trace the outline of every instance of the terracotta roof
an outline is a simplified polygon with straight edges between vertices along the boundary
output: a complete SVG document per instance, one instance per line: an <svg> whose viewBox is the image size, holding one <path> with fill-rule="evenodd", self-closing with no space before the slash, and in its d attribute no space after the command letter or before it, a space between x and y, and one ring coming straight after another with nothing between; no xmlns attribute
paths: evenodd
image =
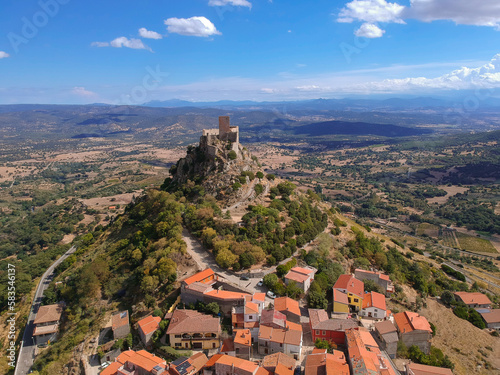
<svg viewBox="0 0 500 375"><path fill-rule="evenodd" d="M288 297L280 297L275 299L274 304L274 309L284 313L289 312L300 317L301 315L298 301L296 301Z"/></svg>
<svg viewBox="0 0 500 375"><path fill-rule="evenodd" d="M55 304L51 305L41 306L38 311L35 319L33 324L40 324L59 321L61 317L63 309L61 304Z"/></svg>
<svg viewBox="0 0 500 375"><path fill-rule="evenodd" d="M159 324L162 318L158 317L149 316L145 318L139 321L138 320L139 329L146 335L147 335L155 331L159 328Z"/></svg>
<svg viewBox="0 0 500 375"><path fill-rule="evenodd" d="M172 334L197 333L219 333L221 329L219 318L215 318L210 315L203 314L193 310L187 310L177 309L172 316L166 333L169 335Z"/></svg>
<svg viewBox="0 0 500 375"><path fill-rule="evenodd" d="M211 285L210 284L206 284L201 282L196 281L187 286L188 290L195 291L200 293L204 293L208 291L213 289Z"/></svg>
<svg viewBox="0 0 500 375"><path fill-rule="evenodd" d="M333 289L333 298L334 302L341 303L347 305L348 303L348 298L347 294L336 289Z"/></svg>
<svg viewBox="0 0 500 375"><path fill-rule="evenodd" d="M288 321L286 321L286 328L293 330L302 332L303 331L302 326L301 324L296 323Z"/></svg>
<svg viewBox="0 0 500 375"><path fill-rule="evenodd" d="M260 325L258 321L252 321L248 322L245 322L244 324L244 328L247 329L247 328L249 329L259 327Z"/></svg>
<svg viewBox="0 0 500 375"><path fill-rule="evenodd" d="M490 305L491 303L490 299L484 294L483 293L473 292L455 292L454 295L459 297L466 305L475 304L486 305Z"/></svg>
<svg viewBox="0 0 500 375"><path fill-rule="evenodd" d="M188 358L182 357L170 362L169 370L168 372L173 375L186 375L199 372L203 367L207 363L208 359L204 353L199 352Z"/></svg>
<svg viewBox="0 0 500 375"><path fill-rule="evenodd" d="M221 290L212 290L204 294L213 298L224 300L241 300L245 298L248 294L246 293L233 292L229 291Z"/></svg>
<svg viewBox="0 0 500 375"><path fill-rule="evenodd" d="M215 363L225 354L216 354L212 356L204 366L204 368L209 368L215 365Z"/></svg>
<svg viewBox="0 0 500 375"><path fill-rule="evenodd" d="M49 334L57 332L58 328L58 324L52 324L50 325L40 326L36 326L33 332L33 336L37 336L42 335Z"/></svg>
<svg viewBox="0 0 500 375"><path fill-rule="evenodd" d="M357 321L353 319L329 319L326 311L319 309L309 309L311 329L316 330L340 331L344 331L348 329L356 328L359 326Z"/></svg>
<svg viewBox="0 0 500 375"><path fill-rule="evenodd" d="M377 331L382 335L394 332L397 332L397 330L394 324L389 320L384 320L386 321L376 322L374 326Z"/></svg>
<svg viewBox="0 0 500 375"><path fill-rule="evenodd" d="M192 284L194 282L199 282L215 274L213 270L209 268L208 268L182 281L184 283L188 285Z"/></svg>
<svg viewBox="0 0 500 375"><path fill-rule="evenodd" d="M275 353L264 357L261 365L267 368L268 369L272 369L274 372L274 368L280 363L287 367L294 367L296 363L295 359L281 352L280 352Z"/></svg>
<svg viewBox="0 0 500 375"><path fill-rule="evenodd" d="M233 352L234 350L234 342L233 338L226 338L223 342L222 346L221 347L220 352L223 353Z"/></svg>
<svg viewBox="0 0 500 375"><path fill-rule="evenodd" d="M313 353L307 356L305 367L305 375L349 375L350 371L344 353L340 351L334 350L333 354L326 353L326 350L319 350L317 351L313 350Z"/></svg>
<svg viewBox="0 0 500 375"><path fill-rule="evenodd" d="M285 327L286 321L286 315L274 309L270 309L272 310L264 310L262 311L260 321L261 325L268 325L275 324L281 327Z"/></svg>
<svg viewBox="0 0 500 375"><path fill-rule="evenodd" d="M228 366L233 366L234 364L234 367L253 374L258 368L258 365L253 362L239 358L227 355L223 355L217 360L215 364L220 364Z"/></svg>
<svg viewBox="0 0 500 375"><path fill-rule="evenodd" d="M370 346L369 351L367 348L363 340L368 338L369 333L365 328L361 328L358 330L346 330L346 337L349 356L353 375L370 374L380 374L395 375L396 373L387 359L383 357L375 342L375 346Z"/></svg>
<svg viewBox="0 0 500 375"><path fill-rule="evenodd" d="M377 292L372 291L371 293L365 294L362 307L363 309L371 307L374 307L385 311L386 309L386 301L385 296Z"/></svg>
<svg viewBox="0 0 500 375"><path fill-rule="evenodd" d="M251 298L255 301L265 302L265 293L255 293L254 295L253 293L253 298Z"/></svg>
<svg viewBox="0 0 500 375"><path fill-rule="evenodd" d="M401 334L402 333L406 333L411 332L414 330L421 330L425 331L432 332L432 330L426 318L416 313L408 311L398 313L394 315L394 319L397 326Z"/></svg>
<svg viewBox="0 0 500 375"><path fill-rule="evenodd" d="M234 333L235 331L234 343L242 345L249 346L251 345L251 334L249 329L243 329L239 330L235 330Z"/></svg>
<svg viewBox="0 0 500 375"><path fill-rule="evenodd" d="M350 375L350 369L346 357L342 351L334 350L332 354L326 354L326 375Z"/></svg>
<svg viewBox="0 0 500 375"><path fill-rule="evenodd" d="M337 281L333 287L335 289L344 289L353 294L358 296L362 298L364 293L364 284L362 281L358 280L351 275L340 275Z"/></svg>
<svg viewBox="0 0 500 375"><path fill-rule="evenodd" d="M406 364L406 368L410 370L409 374L414 375L453 375L453 374L452 370L445 368L436 367L413 363L408 363L410 364Z"/></svg>
<svg viewBox="0 0 500 375"><path fill-rule="evenodd" d="M375 340L371 334L366 328L362 327L359 329L359 333L364 345L370 347L374 347L378 348L378 345Z"/></svg>
<svg viewBox="0 0 500 375"><path fill-rule="evenodd" d="M117 357L116 361L120 362L124 365L127 361L143 369L148 372L151 372L155 366L159 366L165 369L166 365L166 361L144 350L142 350L135 352L130 350L122 353Z"/></svg>
<svg viewBox="0 0 500 375"><path fill-rule="evenodd" d="M271 375L271 372L266 369L262 367L259 367L256 372L255 375Z"/></svg>
<svg viewBox="0 0 500 375"><path fill-rule="evenodd" d="M500 321L500 309L493 309L489 311L491 312L484 313L480 313L483 318L487 324L499 323Z"/></svg>
<svg viewBox="0 0 500 375"><path fill-rule="evenodd" d="M277 375L292 375L294 371L294 368L292 367L288 367L281 363L278 363L274 371L274 374Z"/></svg>
<svg viewBox="0 0 500 375"><path fill-rule="evenodd" d="M314 275L315 271L311 269L309 269L298 267L293 267L285 276L285 278L288 279L296 281L300 283L302 283Z"/></svg>
<svg viewBox="0 0 500 375"><path fill-rule="evenodd" d="M102 371L101 370L100 375L116 375L119 368L123 366L123 364L119 362L114 362L112 363Z"/></svg>
<svg viewBox="0 0 500 375"><path fill-rule="evenodd" d="M197 372L203 368L205 364L206 364L208 360L207 356L203 353L202 352L198 352L193 355L188 359L194 369L194 372Z"/></svg>
<svg viewBox="0 0 500 375"><path fill-rule="evenodd" d="M112 329L114 330L120 327L124 326L129 325L129 320L128 311L120 311L122 312L117 312L112 315Z"/></svg>
<svg viewBox="0 0 500 375"><path fill-rule="evenodd" d="M328 313L323 309L308 309L309 316L310 322L311 327L317 326L316 325L321 322L329 320Z"/></svg>
<svg viewBox="0 0 500 375"><path fill-rule="evenodd" d="M260 326L259 333L259 339L269 340L269 341L278 343L296 345L300 345L302 338L302 332L292 329L287 329L289 330L278 328L274 328L266 326Z"/></svg>
<svg viewBox="0 0 500 375"><path fill-rule="evenodd" d="M306 275L292 271L290 271L285 275L285 279L287 279L295 281L299 283L303 283L305 281L309 278L309 275Z"/></svg>
<svg viewBox="0 0 500 375"><path fill-rule="evenodd" d="M245 305L244 313L247 314L258 314L259 312L259 308L257 304L252 302L246 302Z"/></svg>

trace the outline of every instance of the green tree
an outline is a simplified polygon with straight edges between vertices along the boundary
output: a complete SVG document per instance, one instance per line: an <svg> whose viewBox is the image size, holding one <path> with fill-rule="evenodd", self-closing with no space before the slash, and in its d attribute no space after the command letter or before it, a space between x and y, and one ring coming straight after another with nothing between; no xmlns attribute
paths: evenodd
<svg viewBox="0 0 500 375"><path fill-rule="evenodd" d="M273 290L276 284L278 283L279 279L277 275L273 273L272 274L268 274L264 276L263 281L263 283L268 289Z"/></svg>
<svg viewBox="0 0 500 375"><path fill-rule="evenodd" d="M219 314L220 310L220 309L219 305L215 302L211 302L206 305L205 310L208 313L214 315L214 316Z"/></svg>
<svg viewBox="0 0 500 375"><path fill-rule="evenodd" d="M326 293L323 291L311 291L310 289L308 296L308 306L311 308L324 309L326 310L328 306L328 301L326 297Z"/></svg>

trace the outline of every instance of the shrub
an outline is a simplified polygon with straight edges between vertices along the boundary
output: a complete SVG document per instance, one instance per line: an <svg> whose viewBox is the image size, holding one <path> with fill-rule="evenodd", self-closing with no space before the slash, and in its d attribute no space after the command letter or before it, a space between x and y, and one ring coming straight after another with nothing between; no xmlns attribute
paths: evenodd
<svg viewBox="0 0 500 375"><path fill-rule="evenodd" d="M256 176L257 178L262 179L264 176L264 174L260 171L259 170L256 174Z"/></svg>
<svg viewBox="0 0 500 375"><path fill-rule="evenodd" d="M228 154L229 159L231 160L235 160L237 157L237 153L233 150L231 150Z"/></svg>
<svg viewBox="0 0 500 375"><path fill-rule="evenodd" d="M243 186L238 182L237 182L233 184L232 187L234 191L240 190L239 189Z"/></svg>
<svg viewBox="0 0 500 375"><path fill-rule="evenodd" d="M257 195L263 194L261 193L265 190L264 189L262 184L256 184L254 188L255 191Z"/></svg>

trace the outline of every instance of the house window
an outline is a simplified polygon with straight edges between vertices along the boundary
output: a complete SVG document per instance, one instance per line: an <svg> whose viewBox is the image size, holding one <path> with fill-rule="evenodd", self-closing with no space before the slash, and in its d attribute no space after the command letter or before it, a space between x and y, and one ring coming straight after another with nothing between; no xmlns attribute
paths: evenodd
<svg viewBox="0 0 500 375"><path fill-rule="evenodd" d="M175 335L175 338L181 338L181 335Z"/></svg>
<svg viewBox="0 0 500 375"><path fill-rule="evenodd" d="M181 345L181 343L175 343L176 348L177 347L180 347Z"/></svg>
<svg viewBox="0 0 500 375"><path fill-rule="evenodd" d="M358 299L354 299L354 302L357 303L360 301Z"/></svg>
<svg viewBox="0 0 500 375"><path fill-rule="evenodd" d="M253 319L253 316L250 315L249 318L250 320Z"/></svg>
<svg viewBox="0 0 500 375"><path fill-rule="evenodd" d="M351 303L352 302L350 297L348 297L348 302Z"/></svg>
<svg viewBox="0 0 500 375"><path fill-rule="evenodd" d="M283 347L283 345L284 344L280 343L280 347Z"/></svg>
<svg viewBox="0 0 500 375"><path fill-rule="evenodd" d="M319 335L321 333L319 332L321 331L317 330L315 331L316 335Z"/></svg>
<svg viewBox="0 0 500 375"><path fill-rule="evenodd" d="M326 335L326 331L322 331L322 335L325 336Z"/></svg>

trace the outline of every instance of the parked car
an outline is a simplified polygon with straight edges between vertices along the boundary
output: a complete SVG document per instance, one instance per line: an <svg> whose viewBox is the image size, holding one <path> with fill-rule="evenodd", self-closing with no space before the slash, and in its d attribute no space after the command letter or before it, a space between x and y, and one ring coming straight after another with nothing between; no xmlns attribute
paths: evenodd
<svg viewBox="0 0 500 375"><path fill-rule="evenodd" d="M261 280L257 283L257 286L261 287L262 285L263 287L263 279L259 279Z"/></svg>
<svg viewBox="0 0 500 375"><path fill-rule="evenodd" d="M242 280L246 280L246 281L250 279L249 276L245 275L241 275L240 279Z"/></svg>
<svg viewBox="0 0 500 375"><path fill-rule="evenodd" d="M276 298L276 296L272 291L268 291L267 294L268 297L274 299Z"/></svg>

